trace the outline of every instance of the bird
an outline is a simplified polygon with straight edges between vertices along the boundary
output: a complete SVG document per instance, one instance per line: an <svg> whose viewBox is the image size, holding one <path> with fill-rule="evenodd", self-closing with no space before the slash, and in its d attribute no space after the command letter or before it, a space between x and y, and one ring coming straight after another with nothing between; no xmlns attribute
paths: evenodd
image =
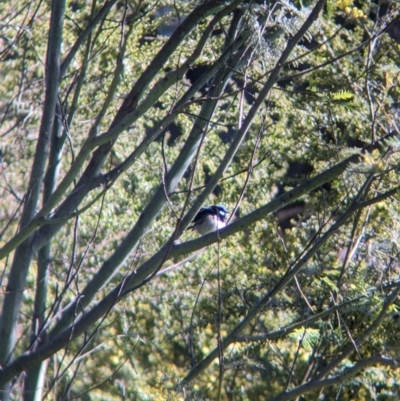
<svg viewBox="0 0 400 401"><path fill-rule="evenodd" d="M200 235L204 235L209 233L220 229L226 226L225 219L228 213L227 209L221 205L215 205L211 206L202 207L197 214L192 222L194 224L188 228L197 231Z"/></svg>

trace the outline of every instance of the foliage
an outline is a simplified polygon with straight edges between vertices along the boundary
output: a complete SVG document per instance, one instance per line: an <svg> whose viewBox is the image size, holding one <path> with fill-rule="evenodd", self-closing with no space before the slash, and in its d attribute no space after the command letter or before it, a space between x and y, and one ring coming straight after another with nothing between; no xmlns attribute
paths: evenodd
<svg viewBox="0 0 400 401"><path fill-rule="evenodd" d="M276 2L207 0L203 2L134 0L43 2L38 0L8 1L0 11L2 85L0 89L2 176L0 209L1 229L0 249L3 289L0 340L2 399L62 399L221 400L358 399L395 400L399 391L398 311L400 286L398 178L400 49L393 32L400 6L395 2L310 1ZM188 227L202 204L223 204L232 212L228 227L200 238Z"/></svg>

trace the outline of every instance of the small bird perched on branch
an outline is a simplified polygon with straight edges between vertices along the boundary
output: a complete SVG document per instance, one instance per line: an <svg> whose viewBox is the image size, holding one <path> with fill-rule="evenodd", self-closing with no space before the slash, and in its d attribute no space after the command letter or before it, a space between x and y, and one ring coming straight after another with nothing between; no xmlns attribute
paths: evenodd
<svg viewBox="0 0 400 401"><path fill-rule="evenodd" d="M193 229L202 235L215 231L222 228L226 226L225 218L228 213L227 209L221 205L214 205L201 208L195 217L193 221L193 225L188 229Z"/></svg>

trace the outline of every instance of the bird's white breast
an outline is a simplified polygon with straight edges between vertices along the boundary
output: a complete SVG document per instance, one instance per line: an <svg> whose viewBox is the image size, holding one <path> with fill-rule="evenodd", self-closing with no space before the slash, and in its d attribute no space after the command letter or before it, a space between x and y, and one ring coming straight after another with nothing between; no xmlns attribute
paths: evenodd
<svg viewBox="0 0 400 401"><path fill-rule="evenodd" d="M199 234L204 235L213 231L215 231L222 228L226 226L226 223L219 220L217 216L213 215L208 215L203 218L202 221L195 225L194 228Z"/></svg>

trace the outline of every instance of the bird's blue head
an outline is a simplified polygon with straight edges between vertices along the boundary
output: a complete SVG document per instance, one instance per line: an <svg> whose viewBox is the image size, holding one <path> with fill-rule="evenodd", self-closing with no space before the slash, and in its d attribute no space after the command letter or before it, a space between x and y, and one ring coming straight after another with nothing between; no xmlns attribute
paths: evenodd
<svg viewBox="0 0 400 401"><path fill-rule="evenodd" d="M225 219L228 213L227 209L222 205L216 205L211 207L214 208L215 212L215 213L219 218L221 221L225 221Z"/></svg>

